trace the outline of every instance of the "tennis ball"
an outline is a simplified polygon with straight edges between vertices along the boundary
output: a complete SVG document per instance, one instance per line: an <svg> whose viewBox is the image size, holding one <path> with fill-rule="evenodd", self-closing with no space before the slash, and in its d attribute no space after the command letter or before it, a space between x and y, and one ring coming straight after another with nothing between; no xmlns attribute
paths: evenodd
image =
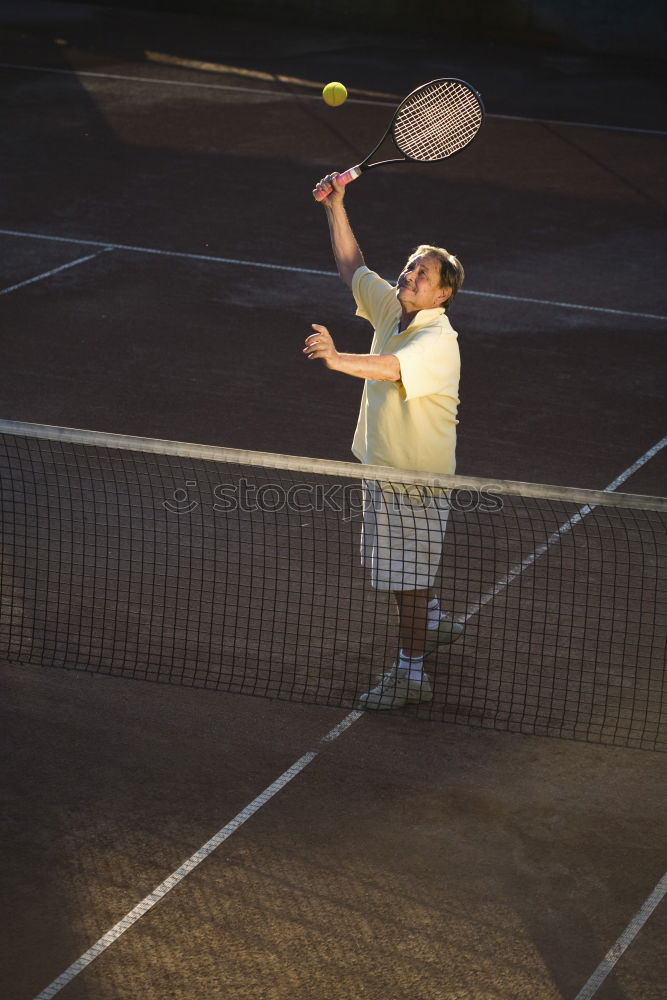
<svg viewBox="0 0 667 1000"><path fill-rule="evenodd" d="M341 82L330 82L323 88L322 95L326 104L333 107L339 106L343 104L347 98L347 89Z"/></svg>

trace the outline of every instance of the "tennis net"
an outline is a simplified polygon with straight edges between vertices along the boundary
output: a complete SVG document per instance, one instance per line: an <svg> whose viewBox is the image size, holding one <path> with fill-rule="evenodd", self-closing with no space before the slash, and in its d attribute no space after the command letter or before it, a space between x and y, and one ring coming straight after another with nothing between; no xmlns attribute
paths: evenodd
<svg viewBox="0 0 667 1000"><path fill-rule="evenodd" d="M389 592L371 588L358 555L365 481L390 482L397 491L446 496L449 514L437 584L442 605L465 629L460 639L428 657L434 700L404 710L415 716L524 733L549 735L652 750L667 750L665 663L667 659L667 499L457 477L434 477L393 470L0 420L0 482L2 509L0 564L0 659L18 664L41 664L330 706L357 707L359 698L395 661L398 643L397 615Z"/></svg>

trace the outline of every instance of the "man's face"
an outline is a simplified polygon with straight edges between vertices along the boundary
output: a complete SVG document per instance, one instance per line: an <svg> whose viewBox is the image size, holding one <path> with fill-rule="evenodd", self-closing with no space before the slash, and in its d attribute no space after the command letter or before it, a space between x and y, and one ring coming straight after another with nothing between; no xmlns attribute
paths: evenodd
<svg viewBox="0 0 667 1000"><path fill-rule="evenodd" d="M440 266L437 258L427 253L410 259L398 278L396 293L398 300L405 312L412 313L424 309L430 309L442 306L451 294L451 290L443 288L440 284Z"/></svg>

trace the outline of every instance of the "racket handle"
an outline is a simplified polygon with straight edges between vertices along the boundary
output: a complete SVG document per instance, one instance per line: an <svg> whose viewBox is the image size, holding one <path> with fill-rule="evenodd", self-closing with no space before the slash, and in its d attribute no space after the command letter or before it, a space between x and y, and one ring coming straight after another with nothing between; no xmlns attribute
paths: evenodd
<svg viewBox="0 0 667 1000"><path fill-rule="evenodd" d="M360 166L355 166L338 175L337 179L339 183L346 185L360 176L362 171ZM317 201L323 201L330 193L333 188L329 186L328 190L315 189L312 193Z"/></svg>

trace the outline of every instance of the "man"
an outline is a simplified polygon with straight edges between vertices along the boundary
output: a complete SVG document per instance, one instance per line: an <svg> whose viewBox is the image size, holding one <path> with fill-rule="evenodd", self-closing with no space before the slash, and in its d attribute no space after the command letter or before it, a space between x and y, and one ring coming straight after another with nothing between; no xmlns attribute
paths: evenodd
<svg viewBox="0 0 667 1000"><path fill-rule="evenodd" d="M344 208L345 188L333 172L319 182L315 190L329 192L323 201L339 276L352 291L359 315L370 321L375 331L369 355L339 353L327 328L313 323L314 333L307 338L304 353L311 359L321 359L329 369L365 379L361 408L352 450L362 463L440 474L454 473L460 360L456 335L445 313L463 281L464 271L458 259L441 248L422 245L410 256L394 287L367 268ZM432 700L432 686L424 668L424 655L439 643L455 641L464 629L441 611L433 586L440 559L448 511L445 498L374 482L368 483L362 534L362 556L375 588L393 591L399 616L400 653L397 663L376 688L361 696L363 707L381 710Z"/></svg>

